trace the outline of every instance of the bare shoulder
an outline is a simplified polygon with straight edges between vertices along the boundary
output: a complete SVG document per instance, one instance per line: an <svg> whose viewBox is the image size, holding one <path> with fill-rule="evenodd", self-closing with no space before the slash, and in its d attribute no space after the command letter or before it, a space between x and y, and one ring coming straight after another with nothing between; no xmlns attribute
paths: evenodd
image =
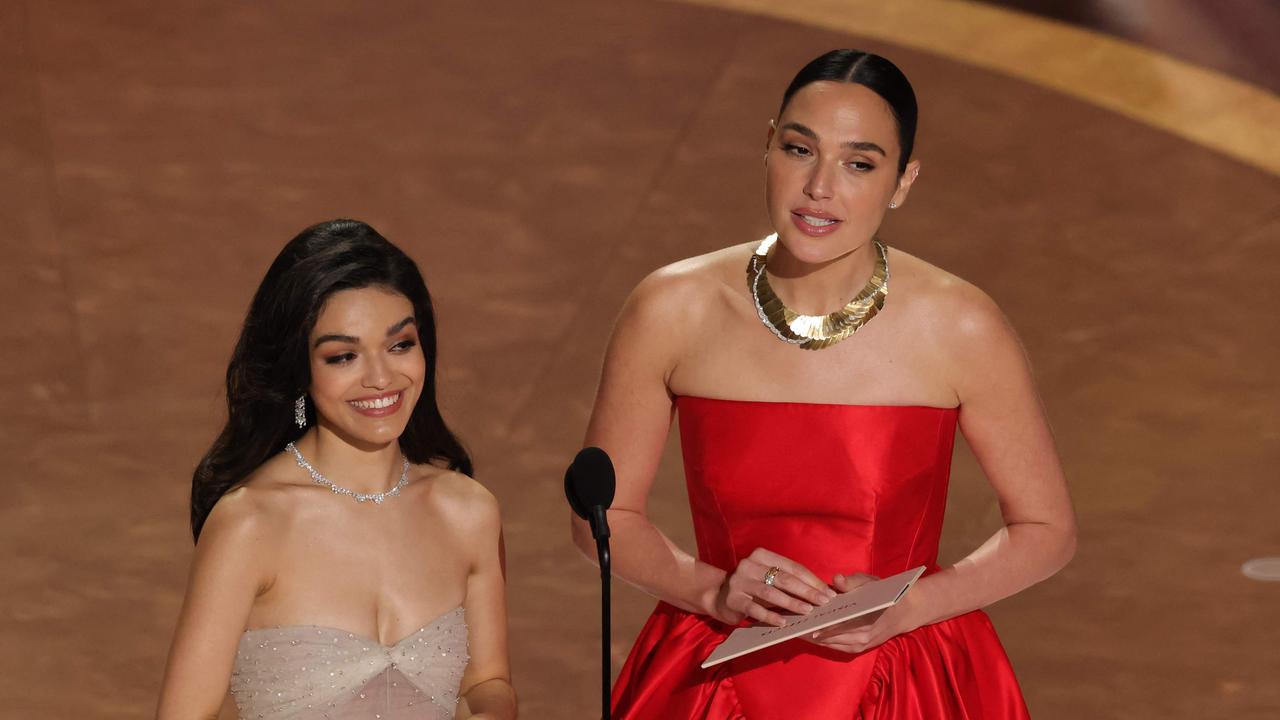
<svg viewBox="0 0 1280 720"><path fill-rule="evenodd" d="M478 481L463 473L427 464L417 466L423 482L429 483L428 501L450 525L467 534L477 532L486 533L496 530L501 524L499 503L493 493Z"/></svg>
<svg viewBox="0 0 1280 720"><path fill-rule="evenodd" d="M931 335L954 350L960 350L965 346L976 346L999 339L1013 339L1013 332L1000 308L987 293L972 283L910 254L894 249L891 253L891 291L897 296L893 298L907 307L913 319L923 323Z"/></svg>
<svg viewBox="0 0 1280 720"><path fill-rule="evenodd" d="M245 544L251 542L263 533L268 532L271 524L267 518L269 510L262 501L261 493L256 493L243 485L228 492L214 505L201 530L199 544L202 547Z"/></svg>
<svg viewBox="0 0 1280 720"><path fill-rule="evenodd" d="M192 567L193 576L218 578L221 583L243 584L261 594L273 584L280 550L289 531L289 512L278 491L263 482L254 482L250 480L224 494L213 507L201 530Z"/></svg>
<svg viewBox="0 0 1280 720"><path fill-rule="evenodd" d="M239 545L247 543L261 549L281 532L285 525L286 516L291 505L284 496L286 486L272 460L267 462L241 483L224 494L213 507L201 531L200 545Z"/></svg>
<svg viewBox="0 0 1280 720"><path fill-rule="evenodd" d="M669 319L674 316L688 316L708 307L707 301L737 291L739 286L746 287L743 280L746 263L755 243L745 243L677 261L653 271L638 284L628 300L628 308L647 316L658 316Z"/></svg>

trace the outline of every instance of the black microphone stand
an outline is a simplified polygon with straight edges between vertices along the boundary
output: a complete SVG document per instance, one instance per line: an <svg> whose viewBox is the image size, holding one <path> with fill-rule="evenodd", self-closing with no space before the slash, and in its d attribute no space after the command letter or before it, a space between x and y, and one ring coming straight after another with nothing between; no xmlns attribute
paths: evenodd
<svg viewBox="0 0 1280 720"><path fill-rule="evenodd" d="M601 582L601 616L602 720L610 720L611 714L610 700L611 678L611 601L610 594L611 582L609 532L605 507L593 507L590 522L596 543Z"/></svg>
<svg viewBox="0 0 1280 720"><path fill-rule="evenodd" d="M565 493L571 507L576 515L588 521L593 538L596 543L601 582L601 620L602 720L610 720L611 660L611 612L610 595L611 577L609 539L610 533L607 517L607 510L614 500L616 485L615 471L607 453L598 447L586 447L579 452L565 473Z"/></svg>

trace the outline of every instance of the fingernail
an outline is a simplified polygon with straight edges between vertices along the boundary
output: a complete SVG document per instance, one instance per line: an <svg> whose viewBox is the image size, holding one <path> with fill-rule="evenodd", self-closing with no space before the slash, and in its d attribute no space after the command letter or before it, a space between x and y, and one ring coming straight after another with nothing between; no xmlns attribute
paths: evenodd
<svg viewBox="0 0 1280 720"><path fill-rule="evenodd" d="M802 613L807 613L811 612L814 608L814 606L810 604L806 603L802 603Z"/></svg>

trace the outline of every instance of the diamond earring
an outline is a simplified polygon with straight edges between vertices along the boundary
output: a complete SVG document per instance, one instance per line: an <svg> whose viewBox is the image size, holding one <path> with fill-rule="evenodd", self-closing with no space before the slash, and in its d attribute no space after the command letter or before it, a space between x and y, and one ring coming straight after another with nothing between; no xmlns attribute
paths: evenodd
<svg viewBox="0 0 1280 720"><path fill-rule="evenodd" d="M296 399L294 406L294 421L299 428L304 428L306 425L306 397L304 393Z"/></svg>
<svg viewBox="0 0 1280 720"><path fill-rule="evenodd" d="M891 201L888 207L891 209L896 209L897 207L897 203L892 201Z"/></svg>

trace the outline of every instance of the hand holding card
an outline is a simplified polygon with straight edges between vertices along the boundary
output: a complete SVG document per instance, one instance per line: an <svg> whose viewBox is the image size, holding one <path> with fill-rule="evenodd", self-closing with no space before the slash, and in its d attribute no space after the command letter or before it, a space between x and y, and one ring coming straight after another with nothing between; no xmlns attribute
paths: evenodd
<svg viewBox="0 0 1280 720"><path fill-rule="evenodd" d="M922 566L887 578L864 584L851 591L838 595L827 604L806 615L790 615L785 626L758 626L735 629L700 666L704 668L813 632L882 610L896 604L925 570Z"/></svg>

